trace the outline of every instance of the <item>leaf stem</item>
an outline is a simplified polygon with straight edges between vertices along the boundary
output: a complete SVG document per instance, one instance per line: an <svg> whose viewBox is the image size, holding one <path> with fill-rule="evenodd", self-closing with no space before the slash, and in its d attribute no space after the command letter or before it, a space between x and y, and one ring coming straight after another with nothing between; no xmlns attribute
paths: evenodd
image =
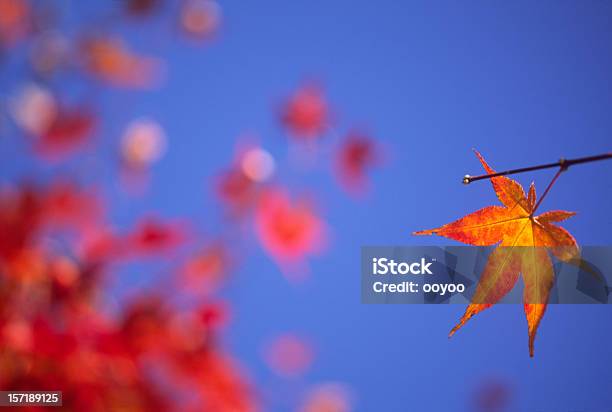
<svg viewBox="0 0 612 412"><path fill-rule="evenodd" d="M563 166L560 166L558 170L546 188L544 192L535 205L533 209L530 214L531 218L533 216L545 197L549 192L552 187L559 177L566 169L568 168Z"/></svg>
<svg viewBox="0 0 612 412"><path fill-rule="evenodd" d="M612 152L598 155L572 159L561 159L557 162L515 169L489 174L474 176L466 175L463 179L463 184L468 184L475 181L491 178L492 177L503 176L525 172L550 168L559 167L562 171L566 170L572 165L597 161L609 159L612 159Z"/></svg>

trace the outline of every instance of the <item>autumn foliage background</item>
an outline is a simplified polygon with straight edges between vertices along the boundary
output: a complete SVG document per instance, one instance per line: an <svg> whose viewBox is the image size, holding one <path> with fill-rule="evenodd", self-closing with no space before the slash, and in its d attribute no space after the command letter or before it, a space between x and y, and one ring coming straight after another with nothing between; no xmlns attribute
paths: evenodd
<svg viewBox="0 0 612 412"><path fill-rule="evenodd" d="M359 247L374 244L441 244L441 240L410 237L412 231L444 222L496 200L488 184L460 185L461 175L480 171L470 149L476 146L498 170L609 151L612 126L609 75L612 71L611 6L603 2L574 2L441 4L361 1L305 2L122 1L100 2L3 0L0 4L0 386L4 389L61 389L67 410L296 410L301 411L398 410L599 410L610 403L609 307L550 306L538 334L538 356L531 361L525 354L525 322L517 308L500 305L477 318L449 343L445 335L464 307L366 306L359 303ZM564 173L542 208L578 211L565 226L583 246L610 244L610 172L607 164L593 164ZM518 177L526 188L532 179L542 188L551 176L544 171Z"/></svg>

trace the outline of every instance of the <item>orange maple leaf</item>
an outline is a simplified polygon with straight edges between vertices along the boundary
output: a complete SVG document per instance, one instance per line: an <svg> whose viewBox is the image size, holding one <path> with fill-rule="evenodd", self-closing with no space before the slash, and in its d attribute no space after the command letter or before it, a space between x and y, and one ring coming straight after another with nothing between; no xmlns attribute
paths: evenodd
<svg viewBox="0 0 612 412"><path fill-rule="evenodd" d="M567 219L576 213L558 210L546 212L537 216L533 216L537 208L535 187L532 182L527 197L520 183L506 177L499 176L490 178L496 194L503 206L488 206L439 228L415 232L414 235L430 235L434 234L472 245L481 246L499 245L489 257L471 302L459 322L450 332L449 338L472 317L496 303L514 287L520 272L525 286L523 298L528 327L530 357L533 356L535 335L546 308L550 291L553 284L554 274L549 252L559 259L568 262L575 262L579 253L577 243L570 233L553 223ZM477 156L488 174L496 173L476 150Z"/></svg>

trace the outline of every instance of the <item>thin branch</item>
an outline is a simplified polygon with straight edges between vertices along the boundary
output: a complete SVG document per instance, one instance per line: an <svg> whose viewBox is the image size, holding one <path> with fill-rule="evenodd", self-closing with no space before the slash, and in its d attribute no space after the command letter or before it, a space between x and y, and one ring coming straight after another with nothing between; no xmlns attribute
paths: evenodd
<svg viewBox="0 0 612 412"><path fill-rule="evenodd" d="M572 159L560 159L558 162L510 170L495 173L476 176L472 176L468 175L464 176L463 181L464 184L468 184L472 182L498 176L503 176L525 172L550 168L559 167L562 171L566 170L572 165L603 160L612 159L612 153L607 153L599 155Z"/></svg>

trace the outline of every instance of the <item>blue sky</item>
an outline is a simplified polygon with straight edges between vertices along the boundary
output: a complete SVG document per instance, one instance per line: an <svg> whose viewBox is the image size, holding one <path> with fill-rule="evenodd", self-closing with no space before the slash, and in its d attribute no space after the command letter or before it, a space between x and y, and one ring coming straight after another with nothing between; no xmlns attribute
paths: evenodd
<svg viewBox="0 0 612 412"><path fill-rule="evenodd" d="M127 224L145 210L155 210L165 216L193 218L212 233L222 230L219 209L208 187L212 176L231 161L237 138L250 131L278 158L287 158L287 139L274 114L282 99L308 77L322 81L337 118L334 135L340 135L354 126L365 127L387 147L388 165L373 174L374 189L368 198L354 201L338 188L323 158L307 173L286 160L280 164L279 177L296 193L314 193L333 233L329 251L312 262L312 277L300 288L288 283L255 243L247 248L244 263L225 293L234 303L234 319L225 339L260 388L283 388L260 361L261 343L278 332L293 331L312 337L319 355L305 382L342 381L355 391L358 411L469 411L470 392L491 376L510 382L514 392L512 411L608 411L612 402L612 352L609 348L611 307L558 305L549 307L538 334L535 359L528 358L526 322L520 305L497 306L474 319L450 341L445 336L464 311L463 306L367 306L360 304L359 254L361 245L411 245L450 244L445 239L412 237L411 231L434 227L497 201L488 183L460 184L463 174L480 174L480 165L470 149L476 148L499 170L610 151L612 130L612 25L612 3L599 1L435 2L364 1L360 0L222 2L224 24L217 41L203 47L183 42L168 25L168 14L137 24L118 23L118 31L135 50L167 59L168 79L161 89L146 93L93 88L104 121L99 136L99 148L88 154L96 166L81 179L101 179L112 201L112 216L117 225ZM579 212L564 225L582 245L610 245L612 165L604 162L575 167L562 176L540 209L563 209ZM152 116L164 126L169 138L169 152L153 171L153 189L136 201L118 190L113 170L116 142L127 122L138 116ZM55 174L79 172L77 162L50 169L27 160L25 144L11 135L0 139L0 152L13 154L0 167L3 182L34 174L44 179ZM65 31L72 32L109 5L102 2L59 2L66 12ZM25 80L11 57L1 71L0 90L6 96ZM541 194L553 172L541 171L517 177L526 186L534 179ZM134 274L121 287L131 292L146 282Z"/></svg>

